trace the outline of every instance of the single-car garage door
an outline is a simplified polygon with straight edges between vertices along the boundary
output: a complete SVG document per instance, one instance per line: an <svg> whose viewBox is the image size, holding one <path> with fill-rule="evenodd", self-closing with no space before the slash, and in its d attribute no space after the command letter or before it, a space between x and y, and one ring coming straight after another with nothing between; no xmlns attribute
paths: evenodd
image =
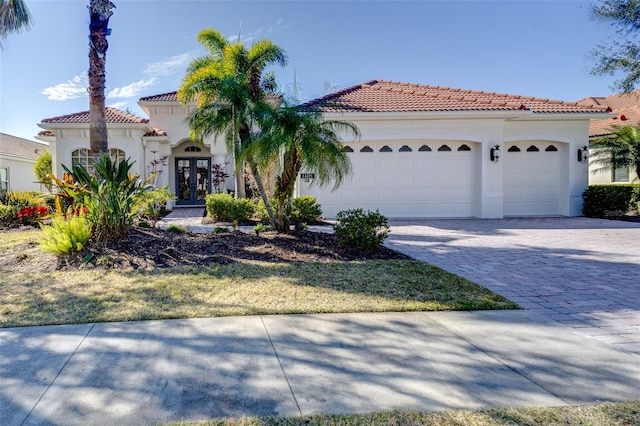
<svg viewBox="0 0 640 426"><path fill-rule="evenodd" d="M316 186L310 185L312 176L303 173L301 177L300 195L314 195L321 205L325 217L334 218L339 211L347 209L360 208L367 210L379 210L381 214L391 218L448 217L472 217L474 213L475 158L478 150L475 143L456 141L387 141L383 142L363 142L345 147L352 162L352 177L333 193L330 188L320 189Z"/></svg>
<svg viewBox="0 0 640 426"><path fill-rule="evenodd" d="M561 143L537 142L529 142L504 143L504 216L553 216L561 214L561 193L562 185L561 167L562 147Z"/></svg>

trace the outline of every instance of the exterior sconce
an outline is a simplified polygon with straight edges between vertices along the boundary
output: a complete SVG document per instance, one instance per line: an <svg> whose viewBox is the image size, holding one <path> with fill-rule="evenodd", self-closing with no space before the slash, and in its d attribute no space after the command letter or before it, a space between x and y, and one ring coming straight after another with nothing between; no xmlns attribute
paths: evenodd
<svg viewBox="0 0 640 426"><path fill-rule="evenodd" d="M500 145L494 145L490 150L490 160L495 163L497 163L498 162L501 155Z"/></svg>
<svg viewBox="0 0 640 426"><path fill-rule="evenodd" d="M587 146L583 146L583 147L577 150L577 161L583 163L587 162L589 155L588 147Z"/></svg>

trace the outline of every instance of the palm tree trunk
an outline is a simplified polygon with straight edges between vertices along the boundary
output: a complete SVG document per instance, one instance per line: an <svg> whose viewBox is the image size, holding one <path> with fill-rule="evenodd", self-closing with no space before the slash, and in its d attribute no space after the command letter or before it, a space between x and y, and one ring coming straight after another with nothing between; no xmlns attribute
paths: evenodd
<svg viewBox="0 0 640 426"><path fill-rule="evenodd" d="M99 153L108 151L107 129L105 111L105 70L106 52L108 48L107 36L112 32L108 27L109 18L114 13L110 10L116 6L108 0L90 0L90 24L89 65L88 76L89 82L90 126L90 148L95 158Z"/></svg>
<svg viewBox="0 0 640 426"><path fill-rule="evenodd" d="M252 174L256 182L259 192L264 203L269 217L270 226L274 229L278 229L276 219L267 193L264 186L261 175L259 172L255 163L251 161L250 166Z"/></svg>

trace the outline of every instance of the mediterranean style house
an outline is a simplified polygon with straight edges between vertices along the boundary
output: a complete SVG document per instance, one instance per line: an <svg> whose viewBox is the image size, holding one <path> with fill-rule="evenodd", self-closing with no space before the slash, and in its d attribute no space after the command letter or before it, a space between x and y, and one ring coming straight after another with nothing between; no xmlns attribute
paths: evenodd
<svg viewBox="0 0 640 426"><path fill-rule="evenodd" d="M589 128L589 139L591 140L609 135L611 134L614 126L623 126L628 125L637 126L640 122L640 89L629 93L612 95L607 97L590 97L582 99L578 103L589 105L597 105L609 107L614 115L610 117L592 121ZM604 171L597 171L601 166L590 164L589 184L631 183L640 179L632 168L627 167Z"/></svg>
<svg viewBox="0 0 640 426"><path fill-rule="evenodd" d="M581 214L581 195L588 184L588 164L583 160L586 156L590 121L611 117L606 106L503 94L388 81L376 80L351 87L304 104L305 108L321 110L326 117L350 121L359 127L362 136L357 141L343 140L344 147L352 162L353 175L336 191L315 186L313 173L304 170L299 177L297 195L316 196L327 218L334 218L339 211L354 208L376 210L390 218L458 217L499 218L514 216L576 216ZM160 175L158 185L168 185L177 194L176 206L204 204L204 196L212 190L211 173L212 164L223 165L231 176L233 171L222 137L197 143L190 139L184 119L194 106L182 106L177 100L176 91L140 98L139 105L149 118L143 118L109 107L107 113L110 152L114 158L131 158L136 161L134 171L144 176L166 163L166 171ZM62 174L62 164L89 163L89 113L83 112L41 120L39 139L50 143L56 173ZM228 178L225 189L233 190L233 179Z"/></svg>
<svg viewBox="0 0 640 426"><path fill-rule="evenodd" d="M0 194L9 191L40 191L43 189L42 185L38 182L34 172L34 168L36 161L40 155L47 151L48 147L46 144L36 142L0 132Z"/></svg>

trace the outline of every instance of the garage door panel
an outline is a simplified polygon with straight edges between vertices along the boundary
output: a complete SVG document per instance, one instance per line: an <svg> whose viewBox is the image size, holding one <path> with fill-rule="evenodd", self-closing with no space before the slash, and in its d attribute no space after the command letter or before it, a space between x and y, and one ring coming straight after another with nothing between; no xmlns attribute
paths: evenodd
<svg viewBox="0 0 640 426"><path fill-rule="evenodd" d="M509 147L516 145L520 148L521 152L505 152L503 157L504 165L504 184L503 188L504 198L504 215L509 216L550 215L559 215L561 211L561 183L562 169L560 144L554 144L558 151L544 151L549 143L539 143L523 142L521 143L509 143ZM526 151L532 144L540 150L538 152Z"/></svg>
<svg viewBox="0 0 640 426"><path fill-rule="evenodd" d="M364 142L374 150L370 153L359 153L360 147L354 147L355 153L349 154L352 161L353 175L349 183L342 186L331 196L326 192L304 187L301 183L301 193L315 195L322 206L326 217L335 217L335 213L346 208L361 208L369 210L377 210L390 217L473 217L475 194L474 173L475 157L479 151L474 143L465 143L472 151L456 151L462 143L445 141L434 143L418 141L409 143L399 142ZM418 148L424 145L431 145L433 152L419 152ZM399 151L400 147L406 144L413 148L413 151ZM448 145L452 151L436 151L443 144ZM391 148L391 152L379 152L380 148L386 144Z"/></svg>

